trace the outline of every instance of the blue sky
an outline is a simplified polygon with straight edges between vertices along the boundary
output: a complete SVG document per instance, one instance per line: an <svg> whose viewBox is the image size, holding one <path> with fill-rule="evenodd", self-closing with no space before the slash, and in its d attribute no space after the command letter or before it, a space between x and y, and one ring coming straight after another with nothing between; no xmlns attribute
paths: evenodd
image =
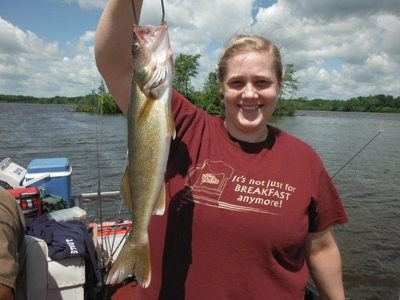
<svg viewBox="0 0 400 300"><path fill-rule="evenodd" d="M200 88L208 73L215 69L219 54L225 41L238 32L263 35L274 41L281 50L284 63L293 63L300 83L298 97L333 99L347 99L358 96L383 93L400 96L400 43L398 36L400 25L400 7L395 0L324 0L278 0L274 1L260 0L201 0L165 0L166 19L169 24L171 40L174 53L201 54L199 74L193 84ZM94 62L93 45L96 27L106 0L0 0L0 94L20 94L40 97L63 96L76 96L88 94L101 79ZM159 23L159 0L145 0L142 13L142 24Z"/></svg>
<svg viewBox="0 0 400 300"><path fill-rule="evenodd" d="M48 41L59 41L61 47L65 49L68 48L66 42L73 40L84 34L88 30L95 31L99 19L102 11L101 9L83 9L75 2L68 3L61 1L37 0L2 0L0 3L0 16L21 29L25 31L29 30Z"/></svg>

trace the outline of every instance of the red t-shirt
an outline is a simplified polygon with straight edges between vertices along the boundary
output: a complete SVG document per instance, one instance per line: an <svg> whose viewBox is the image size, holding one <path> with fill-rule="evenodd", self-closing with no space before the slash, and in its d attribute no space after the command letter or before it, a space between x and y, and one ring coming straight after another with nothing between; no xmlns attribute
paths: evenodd
<svg viewBox="0 0 400 300"><path fill-rule="evenodd" d="M308 232L322 231L333 225L347 222L347 217L339 196L320 158L312 148L298 139L270 125L268 139L260 143L241 142L230 136L226 130L221 117L212 117L192 104L174 90L172 106L177 134L176 138L172 143L166 175L166 213L162 216L152 216L149 228L150 247L152 264L152 279L148 289L139 288L137 297L142 300L161 299L201 299L304 299L305 288L309 278L303 252L303 245Z"/></svg>

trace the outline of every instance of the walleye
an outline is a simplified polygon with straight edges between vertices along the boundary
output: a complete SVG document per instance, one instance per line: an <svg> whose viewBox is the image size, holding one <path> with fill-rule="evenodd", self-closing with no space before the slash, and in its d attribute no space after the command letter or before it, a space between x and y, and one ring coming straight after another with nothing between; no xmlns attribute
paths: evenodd
<svg viewBox="0 0 400 300"><path fill-rule="evenodd" d="M175 128L171 108L172 81L174 76L173 59L169 38L167 24L163 22L157 26L134 26L132 48L133 64L131 93L127 117L128 123L128 154L129 162L121 183L121 195L132 217L132 230L108 276L106 283L120 283L131 274L135 274L137 280L140 285L146 287L150 284L151 276L151 269L148 234L148 226L152 214L163 214L165 210L165 187L164 178L170 146L171 138L175 138Z"/></svg>

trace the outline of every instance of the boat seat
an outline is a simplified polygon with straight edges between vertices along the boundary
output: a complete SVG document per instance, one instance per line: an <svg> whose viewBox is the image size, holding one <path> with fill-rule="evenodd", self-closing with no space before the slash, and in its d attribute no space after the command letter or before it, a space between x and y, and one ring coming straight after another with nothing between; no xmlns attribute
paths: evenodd
<svg viewBox="0 0 400 300"><path fill-rule="evenodd" d="M30 300L43 300L47 299L48 285L48 248L46 243L41 239L32 236L26 235L27 253L27 262L26 275L24 281L25 299Z"/></svg>
<svg viewBox="0 0 400 300"><path fill-rule="evenodd" d="M48 246L44 240L32 236L26 235L27 251L27 263L26 272L23 284L23 296L18 296L18 300L45 300L84 299L85 269L85 260L81 257L76 257L53 260L48 256Z"/></svg>

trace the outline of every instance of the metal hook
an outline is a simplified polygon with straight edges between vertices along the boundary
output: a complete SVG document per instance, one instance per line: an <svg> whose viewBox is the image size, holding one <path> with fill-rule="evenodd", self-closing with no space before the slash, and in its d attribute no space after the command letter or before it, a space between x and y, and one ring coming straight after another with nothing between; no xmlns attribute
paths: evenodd
<svg viewBox="0 0 400 300"><path fill-rule="evenodd" d="M164 2L165 1L161 0L162 10L162 18L161 23L164 23L165 12L164 7Z"/></svg>
<svg viewBox="0 0 400 300"><path fill-rule="evenodd" d="M132 5L134 16L135 25L138 25L138 21L137 17L136 12L134 1L135 0L131 0L132 4ZM164 23L165 14L164 3L164 2L165 1L161 0L162 10L162 18L161 23Z"/></svg>
<svg viewBox="0 0 400 300"><path fill-rule="evenodd" d="M136 12L134 1L135 0L131 0L132 4L133 11L134 15L134 19L135 25L138 25L138 22Z"/></svg>

